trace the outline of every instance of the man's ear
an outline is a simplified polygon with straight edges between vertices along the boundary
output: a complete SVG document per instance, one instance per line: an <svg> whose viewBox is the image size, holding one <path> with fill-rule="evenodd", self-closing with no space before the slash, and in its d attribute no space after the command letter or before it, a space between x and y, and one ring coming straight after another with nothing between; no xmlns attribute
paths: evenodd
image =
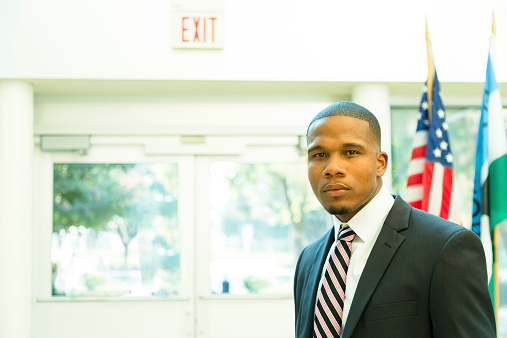
<svg viewBox="0 0 507 338"><path fill-rule="evenodd" d="M377 153L377 177L382 177L385 173L387 169L388 161L388 156L386 152L381 151Z"/></svg>

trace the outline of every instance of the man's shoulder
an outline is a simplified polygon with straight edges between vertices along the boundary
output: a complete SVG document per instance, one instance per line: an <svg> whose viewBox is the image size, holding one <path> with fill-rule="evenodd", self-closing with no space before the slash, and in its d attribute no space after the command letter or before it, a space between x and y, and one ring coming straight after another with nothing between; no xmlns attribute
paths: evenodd
<svg viewBox="0 0 507 338"><path fill-rule="evenodd" d="M428 236L431 238L449 238L459 232L474 233L462 226L422 210L412 207L399 196L395 196L396 200L389 214L387 222L396 230L400 231L406 235L411 234L417 234L421 236Z"/></svg>
<svg viewBox="0 0 507 338"><path fill-rule="evenodd" d="M449 231L454 232L467 229L462 226L437 216L425 211L412 207L412 211L410 216L409 223L414 224L419 224L428 227L428 230L444 229Z"/></svg>
<svg viewBox="0 0 507 338"><path fill-rule="evenodd" d="M418 234L418 236L425 236L428 240L432 239L434 240L439 239L445 242L458 233L462 234L458 237L464 236L470 238L467 236L475 235L472 231L462 226L425 211L410 206L410 214L408 218L408 222L407 233Z"/></svg>
<svg viewBox="0 0 507 338"><path fill-rule="evenodd" d="M333 231L334 231L332 226L328 231L319 238L305 247L303 251L314 251L319 249L322 245L326 245L328 241L329 241Z"/></svg>
<svg viewBox="0 0 507 338"><path fill-rule="evenodd" d="M325 249L329 243L328 242L332 241L331 237L333 233L333 229L331 226L331 229L324 234L318 239L306 246L301 252L299 260L305 260L305 258L310 259L314 259L315 255L321 250L325 250Z"/></svg>
<svg viewBox="0 0 507 338"><path fill-rule="evenodd" d="M434 225L438 227L448 227L455 230L464 228L457 224L427 212L413 207L402 199L399 195L393 195L395 198L395 202L389 214L393 214L393 216L399 217L403 215L405 217L409 224L417 224L422 223L428 225Z"/></svg>
<svg viewBox="0 0 507 338"><path fill-rule="evenodd" d="M305 281L310 275L312 271L316 268L318 269L322 267L322 261L326 253L326 249L330 248L330 242L334 241L333 234L333 230L332 228L318 239L304 248L301 253L297 262L296 267L295 276L295 280L300 287L304 286Z"/></svg>

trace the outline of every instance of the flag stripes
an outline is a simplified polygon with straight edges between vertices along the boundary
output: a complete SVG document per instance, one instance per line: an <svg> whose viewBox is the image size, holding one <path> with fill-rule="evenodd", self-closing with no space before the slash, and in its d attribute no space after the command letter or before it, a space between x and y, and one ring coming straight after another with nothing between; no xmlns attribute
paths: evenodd
<svg viewBox="0 0 507 338"><path fill-rule="evenodd" d="M417 129L413 141L411 158L408 169L407 189L405 198L410 205L461 225L461 220L454 176L453 165L453 159L447 125L445 108L442 102L438 77L435 71L432 77L432 88L428 88L426 83L423 89L423 94L419 109ZM430 103L427 98L432 91Z"/></svg>

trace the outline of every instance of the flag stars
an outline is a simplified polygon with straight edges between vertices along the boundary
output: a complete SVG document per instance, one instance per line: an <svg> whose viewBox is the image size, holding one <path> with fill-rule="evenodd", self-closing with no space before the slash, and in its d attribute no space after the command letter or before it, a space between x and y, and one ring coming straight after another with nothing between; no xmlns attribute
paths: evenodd
<svg viewBox="0 0 507 338"><path fill-rule="evenodd" d="M430 124L429 120L427 119L426 119L422 122L427 126L431 125Z"/></svg>
<svg viewBox="0 0 507 338"><path fill-rule="evenodd" d="M436 158L440 158L442 154L441 150L439 148L435 148L433 151L433 153Z"/></svg>
<svg viewBox="0 0 507 338"><path fill-rule="evenodd" d="M423 101L421 105L421 106L423 110L427 110L428 108L428 103L427 101Z"/></svg>
<svg viewBox="0 0 507 338"><path fill-rule="evenodd" d="M426 84L424 85L422 91L423 89L423 93L427 93L428 89L427 85Z"/></svg>
<svg viewBox="0 0 507 338"><path fill-rule="evenodd" d="M449 163L453 163L453 155L450 153L448 153L445 157L446 161Z"/></svg>
<svg viewBox="0 0 507 338"><path fill-rule="evenodd" d="M440 148L445 151L448 149L448 144L447 142L443 140L440 144Z"/></svg>
<svg viewBox="0 0 507 338"><path fill-rule="evenodd" d="M442 129L447 130L448 130L448 124L445 122L443 122L442 125Z"/></svg>
<svg viewBox="0 0 507 338"><path fill-rule="evenodd" d="M439 118L442 119L446 118L445 117L445 111L441 109L439 109L437 113Z"/></svg>
<svg viewBox="0 0 507 338"><path fill-rule="evenodd" d="M442 138L442 136L443 134L441 129L439 127L435 132L435 133L438 138Z"/></svg>
<svg viewBox="0 0 507 338"><path fill-rule="evenodd" d="M422 113L419 112L417 116L418 120L421 120L422 116Z"/></svg>

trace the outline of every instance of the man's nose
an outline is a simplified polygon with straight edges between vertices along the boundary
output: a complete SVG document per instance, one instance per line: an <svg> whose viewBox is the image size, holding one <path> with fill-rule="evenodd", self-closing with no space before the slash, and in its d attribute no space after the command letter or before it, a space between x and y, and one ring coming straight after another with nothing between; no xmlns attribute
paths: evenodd
<svg viewBox="0 0 507 338"><path fill-rule="evenodd" d="M323 174L325 176L327 176L344 175L345 171L343 166L343 162L340 160L338 156L330 156L326 166L324 169Z"/></svg>

